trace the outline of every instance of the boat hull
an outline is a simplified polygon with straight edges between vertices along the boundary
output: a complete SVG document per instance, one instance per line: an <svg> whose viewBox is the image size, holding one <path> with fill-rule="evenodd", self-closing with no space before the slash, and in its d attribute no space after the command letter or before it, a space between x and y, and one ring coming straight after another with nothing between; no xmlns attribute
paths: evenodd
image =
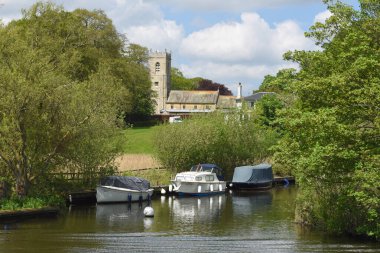
<svg viewBox="0 0 380 253"><path fill-rule="evenodd" d="M96 190L96 193L97 203L102 203L123 202L131 202L144 201L149 200L153 193L153 188L146 191L138 191L115 187L107 186L98 186Z"/></svg>
<svg viewBox="0 0 380 253"><path fill-rule="evenodd" d="M220 181L218 182L213 183L211 182L207 183L197 182L173 182L173 192L176 193L181 196L205 196L219 194L225 193L226 186L226 182Z"/></svg>
<svg viewBox="0 0 380 253"><path fill-rule="evenodd" d="M231 182L229 185L229 189L240 191L254 191L267 190L272 188L272 181L268 181L266 182L255 183L249 182Z"/></svg>

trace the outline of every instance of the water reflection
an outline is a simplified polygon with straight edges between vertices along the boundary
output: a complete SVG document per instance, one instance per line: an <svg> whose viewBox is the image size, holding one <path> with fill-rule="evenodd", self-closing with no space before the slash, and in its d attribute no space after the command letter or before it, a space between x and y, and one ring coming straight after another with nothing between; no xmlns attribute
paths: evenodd
<svg viewBox="0 0 380 253"><path fill-rule="evenodd" d="M205 222L218 216L219 216L221 210L224 205L226 197L225 195L221 195L217 196L213 196L194 198L192 197L178 198L172 198L172 204L173 220L183 225L189 225L195 222Z"/></svg>
<svg viewBox="0 0 380 253"><path fill-rule="evenodd" d="M128 231L132 232L143 231L152 227L153 219L149 218L145 218L143 211L147 204L146 202L142 204L138 203L127 204L129 203L105 204L98 204L96 207L96 222L98 226L110 229L124 230L128 229Z"/></svg>
<svg viewBox="0 0 380 253"><path fill-rule="evenodd" d="M249 216L255 213L261 212L265 212L267 210L271 208L273 196L271 190L266 192L250 192L232 193L232 203L234 214L244 216Z"/></svg>

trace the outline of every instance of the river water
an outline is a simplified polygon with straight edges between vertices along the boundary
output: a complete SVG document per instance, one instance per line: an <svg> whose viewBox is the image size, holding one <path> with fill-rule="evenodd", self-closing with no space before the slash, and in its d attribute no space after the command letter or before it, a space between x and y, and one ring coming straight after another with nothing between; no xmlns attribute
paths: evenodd
<svg viewBox="0 0 380 253"><path fill-rule="evenodd" d="M146 203L141 206L137 203L131 205L125 204L106 204L90 206L72 206L68 208L67 212L56 218L33 219L11 224L1 224L2 228L0 232L0 252L8 253L19 252L53 253L92 252L195 252L332 252L336 253L349 252L380 252L380 244L344 237L332 237L326 234L308 231L293 223L296 191L295 187L275 188L271 191L246 194L227 193L223 195L197 198L187 197L164 196L155 198L151 204L155 211L155 218L144 218L143 211Z"/></svg>

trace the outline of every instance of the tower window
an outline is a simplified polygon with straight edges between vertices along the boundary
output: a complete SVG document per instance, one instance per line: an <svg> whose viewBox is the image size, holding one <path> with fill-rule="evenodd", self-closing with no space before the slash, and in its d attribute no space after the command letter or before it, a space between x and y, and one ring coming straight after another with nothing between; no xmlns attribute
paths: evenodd
<svg viewBox="0 0 380 253"><path fill-rule="evenodd" d="M159 82L154 82L154 84L156 87L159 86Z"/></svg>
<svg viewBox="0 0 380 253"><path fill-rule="evenodd" d="M160 70L160 63L158 62L156 62L155 67L155 72L159 72Z"/></svg>

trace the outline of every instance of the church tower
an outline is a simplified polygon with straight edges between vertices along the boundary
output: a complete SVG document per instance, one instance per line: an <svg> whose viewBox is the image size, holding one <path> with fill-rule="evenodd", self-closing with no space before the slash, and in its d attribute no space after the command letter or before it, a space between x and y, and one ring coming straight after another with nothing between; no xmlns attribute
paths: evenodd
<svg viewBox="0 0 380 253"><path fill-rule="evenodd" d="M155 51L157 52L150 52L148 64L149 64L150 73L152 85L152 89L156 94L155 100L156 104L154 114L160 114L165 113L166 107L166 103L169 93L171 89L171 74L170 76L171 70L171 54L167 52L161 52Z"/></svg>

